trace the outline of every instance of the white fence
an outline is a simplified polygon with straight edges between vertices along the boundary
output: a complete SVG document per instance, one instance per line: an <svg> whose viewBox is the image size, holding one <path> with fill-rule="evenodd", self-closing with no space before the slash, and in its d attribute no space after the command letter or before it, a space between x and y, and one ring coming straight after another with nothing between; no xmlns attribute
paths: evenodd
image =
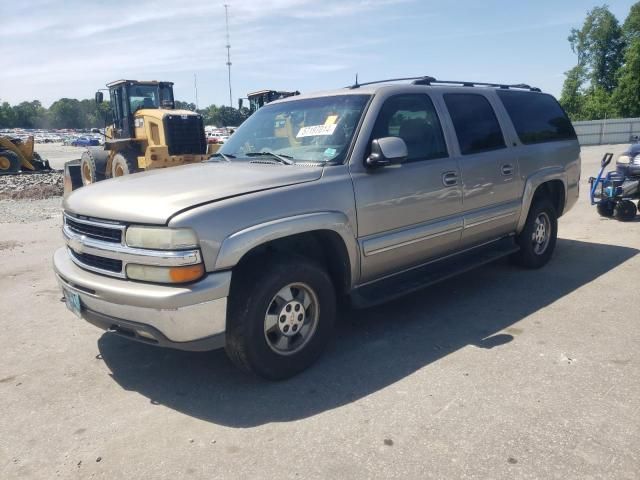
<svg viewBox="0 0 640 480"><path fill-rule="evenodd" d="M633 118L629 119L615 119L573 122L573 125L576 131L580 144L584 146L591 145L599 145L629 143L640 139L640 118Z"/></svg>

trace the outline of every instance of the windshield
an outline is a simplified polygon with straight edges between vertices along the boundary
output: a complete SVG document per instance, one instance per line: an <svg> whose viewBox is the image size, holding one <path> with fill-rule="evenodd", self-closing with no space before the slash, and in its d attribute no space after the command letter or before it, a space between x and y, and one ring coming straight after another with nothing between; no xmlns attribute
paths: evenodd
<svg viewBox="0 0 640 480"><path fill-rule="evenodd" d="M129 92L130 111L135 113L138 109L145 108L159 108L160 104L159 94L159 90L158 86L152 85L137 85L130 87Z"/></svg>
<svg viewBox="0 0 640 480"><path fill-rule="evenodd" d="M366 104L370 96L366 95L342 95L299 100L277 104L271 104L263 107L246 120L220 149L220 153L237 158L253 158L256 153L273 153L290 158L295 161L320 162L342 162L346 154Z"/></svg>

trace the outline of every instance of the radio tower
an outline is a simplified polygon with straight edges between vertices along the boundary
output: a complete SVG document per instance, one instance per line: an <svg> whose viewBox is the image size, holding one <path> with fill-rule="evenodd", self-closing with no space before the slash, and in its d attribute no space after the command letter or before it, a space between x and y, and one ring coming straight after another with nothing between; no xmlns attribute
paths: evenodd
<svg viewBox="0 0 640 480"><path fill-rule="evenodd" d="M231 80L231 66L232 64L230 58L230 47L231 49L230 40L229 30L228 13L229 4L224 4L225 11L226 29L226 38L227 60L226 64L228 68L229 97L230 105L233 109L232 93Z"/></svg>

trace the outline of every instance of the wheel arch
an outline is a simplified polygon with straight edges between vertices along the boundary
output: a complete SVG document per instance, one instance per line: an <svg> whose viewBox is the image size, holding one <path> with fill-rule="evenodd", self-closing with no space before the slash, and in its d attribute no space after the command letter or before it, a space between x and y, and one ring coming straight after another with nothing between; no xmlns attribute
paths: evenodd
<svg viewBox="0 0 640 480"><path fill-rule="evenodd" d="M516 231L520 233L524 228L529 211L534 200L541 196L545 196L550 199L556 211L558 218L561 217L564 212L567 199L567 176L565 171L560 168L548 168L540 171L527 179L524 190L522 202L522 207Z"/></svg>
<svg viewBox="0 0 640 480"><path fill-rule="evenodd" d="M346 216L339 212L321 212L276 220L245 229L231 235L224 240L219 250L215 264L215 270L230 269L244 265L262 255L278 252L292 253L313 259L326 267L339 293L346 293L359 278L359 258L357 242Z"/></svg>

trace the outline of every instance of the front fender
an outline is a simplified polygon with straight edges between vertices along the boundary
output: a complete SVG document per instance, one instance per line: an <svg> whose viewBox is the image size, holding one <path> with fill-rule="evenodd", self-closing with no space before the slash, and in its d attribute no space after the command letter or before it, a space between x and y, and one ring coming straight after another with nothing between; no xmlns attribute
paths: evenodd
<svg viewBox="0 0 640 480"><path fill-rule="evenodd" d="M544 183L554 180L559 180L563 182L565 195L563 202L566 204L567 187L567 173L562 167L549 167L540 170L526 179L525 184L520 215L517 227L517 233L520 233L524 228L534 195L538 187Z"/></svg>
<svg viewBox="0 0 640 480"><path fill-rule="evenodd" d="M329 230L339 234L345 245L349 258L352 284L358 280L360 269L359 251L356 237L346 215L340 212L318 212L316 213L304 214L286 218L274 220L253 226L234 233L227 237L222 243L217 256L214 270L221 270L230 269L237 265L243 256L255 248L268 242L298 234L322 230Z"/></svg>

